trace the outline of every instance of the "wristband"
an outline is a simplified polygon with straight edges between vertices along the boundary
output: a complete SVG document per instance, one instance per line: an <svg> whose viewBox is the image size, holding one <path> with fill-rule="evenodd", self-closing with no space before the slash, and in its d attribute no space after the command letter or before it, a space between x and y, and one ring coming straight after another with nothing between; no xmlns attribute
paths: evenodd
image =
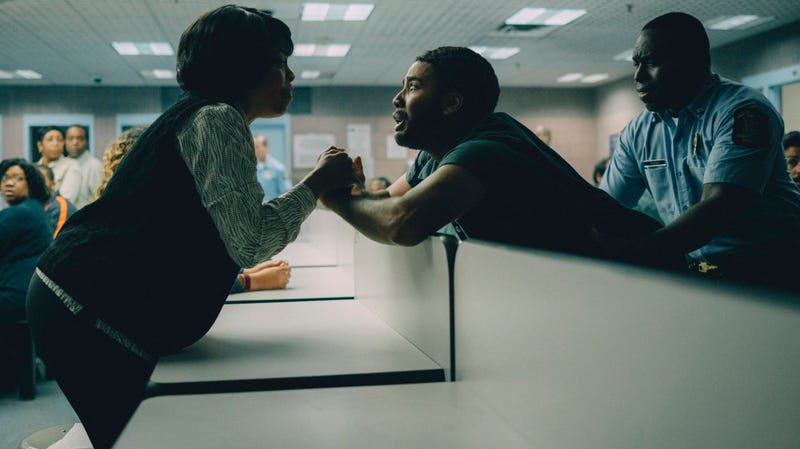
<svg viewBox="0 0 800 449"><path fill-rule="evenodd" d="M244 290L249 292L251 284L251 280L249 274L247 273L243 273L244 281Z"/></svg>

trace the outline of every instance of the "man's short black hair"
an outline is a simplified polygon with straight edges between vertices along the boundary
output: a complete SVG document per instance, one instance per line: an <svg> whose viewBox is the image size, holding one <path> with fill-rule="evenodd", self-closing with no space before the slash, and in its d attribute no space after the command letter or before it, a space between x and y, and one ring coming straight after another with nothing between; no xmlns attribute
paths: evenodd
<svg viewBox="0 0 800 449"><path fill-rule="evenodd" d="M440 88L446 91L455 90L461 93L464 98L463 110L474 119L479 118L494 111L499 97L499 83L496 75L490 63L471 49L463 47L441 47L428 51L416 58L417 61L428 63L433 67L433 74Z"/></svg>
<svg viewBox="0 0 800 449"><path fill-rule="evenodd" d="M182 33L177 54L177 81L184 91L196 93L211 99L231 102L241 100L246 93L257 87L263 79L269 68L280 64L279 52L288 57L294 52L289 27L283 22L273 17L270 11L232 5L225 5L201 16Z"/></svg>
<svg viewBox="0 0 800 449"><path fill-rule="evenodd" d="M5 175L6 171L12 167L19 166L24 172L29 192L29 197L37 200L43 203L46 202L50 195L45 185L43 175L35 165L22 158L12 158L0 161L0 176Z"/></svg>
<svg viewBox="0 0 800 449"><path fill-rule="evenodd" d="M790 147L796 147L800 148L800 131L791 131L786 133L784 137L782 142L784 150L788 149Z"/></svg>
<svg viewBox="0 0 800 449"><path fill-rule="evenodd" d="M650 21L643 27L641 31L650 30L656 31L659 35L668 38L671 50L676 53L672 56L687 58L692 62L699 64L701 69L710 70L710 43L704 25L694 16L681 12L671 12L655 18Z"/></svg>

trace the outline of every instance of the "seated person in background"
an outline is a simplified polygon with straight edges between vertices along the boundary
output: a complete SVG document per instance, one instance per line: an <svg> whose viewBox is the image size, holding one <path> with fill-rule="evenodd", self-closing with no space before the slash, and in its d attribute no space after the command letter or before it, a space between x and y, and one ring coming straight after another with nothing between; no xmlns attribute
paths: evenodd
<svg viewBox="0 0 800 449"><path fill-rule="evenodd" d="M291 276L291 268L286 260L269 260L261 263L252 268L242 269L235 279L231 289L231 293L238 293L246 291L280 289L286 288ZM145 131L147 127L134 127L123 132L118 139L112 142L107 148L103 156L103 177L97 189L95 198L99 198L125 155L131 148L141 134Z"/></svg>
<svg viewBox="0 0 800 449"><path fill-rule="evenodd" d="M379 192L388 188L391 183L388 178L381 176L379 177L372 178L369 182L367 186L369 193L375 193Z"/></svg>
<svg viewBox="0 0 800 449"><path fill-rule="evenodd" d="M68 218L77 211L77 208L68 200L59 194L54 179L54 175L51 169L45 165L37 165L44 179L45 184L49 197L44 205L44 209L50 218L53 231L53 238L56 238L61 228Z"/></svg>
<svg viewBox="0 0 800 449"><path fill-rule="evenodd" d="M103 176L101 161L88 152L88 146L87 129L80 125L71 125L66 130L65 142L66 152L69 157L77 162L82 176L82 181L77 200L74 204L79 208L81 208L93 200L95 192Z"/></svg>
<svg viewBox="0 0 800 449"><path fill-rule="evenodd" d="M119 137L106 148L103 155L102 168L103 175L95 191L94 200L100 197L106 186L119 165L123 157L130 149L136 141L144 132L147 128L143 126L136 126L128 129L122 132Z"/></svg>
<svg viewBox="0 0 800 449"><path fill-rule="evenodd" d="M25 299L28 286L39 257L53 240L53 233L49 218L44 211L43 204L49 197L42 176L35 166L23 159L7 159L0 162L0 174L2 178L0 185L3 199L9 207L0 210L0 324L25 319Z"/></svg>
<svg viewBox="0 0 800 449"><path fill-rule="evenodd" d="M709 41L703 23L688 14L670 13L649 21L639 34L633 53L635 87L646 108L623 129L601 188L625 205L634 206L644 190L652 191L660 216L667 225L644 239L629 238L622 240L600 235L609 252L619 254L655 254L671 249L687 253L699 272L713 271L717 277L793 287L789 281L797 275L793 259L800 250L800 193L789 177L781 145L783 123L779 114L765 97L753 89L722 79L710 71Z"/></svg>
<svg viewBox="0 0 800 449"><path fill-rule="evenodd" d="M646 235L659 228L659 224L645 216L621 206L605 193L589 184L565 161L526 127L505 113L493 113L499 94L498 80L490 63L467 47L442 47L420 55L404 77L402 89L394 98L395 140L399 145L422 150L408 173L379 194L363 193L356 195L344 190L330 192L322 197L324 203L369 238L380 242L411 246L417 244L449 223L460 239L471 238L600 257L603 249L591 238L593 226L622 235ZM364 183L360 157L353 162L356 176Z"/></svg>
<svg viewBox="0 0 800 449"><path fill-rule="evenodd" d="M790 176L799 189L800 187L800 131L791 131L784 136L783 141L783 146L785 155L787 162L787 166Z"/></svg>
<svg viewBox="0 0 800 449"><path fill-rule="evenodd" d="M78 162L70 158L63 155L65 146L64 141L64 136L58 128L51 126L46 126L38 129L36 138L38 151L42 157L36 162L40 165L46 165L53 170L56 186L62 196L70 200L74 204L78 198L82 183L82 176Z"/></svg>
<svg viewBox="0 0 800 449"><path fill-rule="evenodd" d="M606 157L601 159L595 164L593 174L593 180L595 186L599 186L601 182L611 157Z"/></svg>
<svg viewBox="0 0 800 449"><path fill-rule="evenodd" d="M552 132L549 128L543 125L537 125L533 131L540 140L549 146L551 143Z"/></svg>

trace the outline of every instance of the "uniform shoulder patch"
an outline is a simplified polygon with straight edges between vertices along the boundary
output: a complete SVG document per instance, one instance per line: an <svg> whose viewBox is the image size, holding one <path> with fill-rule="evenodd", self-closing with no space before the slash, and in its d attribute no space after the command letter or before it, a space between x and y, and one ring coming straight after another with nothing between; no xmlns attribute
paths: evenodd
<svg viewBox="0 0 800 449"><path fill-rule="evenodd" d="M749 107L737 109L734 113L733 141L735 144L750 147L764 147L768 145L769 137L768 121L765 113L757 108Z"/></svg>

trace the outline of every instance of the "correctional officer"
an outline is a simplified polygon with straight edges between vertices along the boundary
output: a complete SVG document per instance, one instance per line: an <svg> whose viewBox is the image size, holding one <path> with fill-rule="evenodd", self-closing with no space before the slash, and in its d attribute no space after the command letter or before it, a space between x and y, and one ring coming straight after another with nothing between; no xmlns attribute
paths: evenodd
<svg viewBox="0 0 800 449"><path fill-rule="evenodd" d="M636 42L633 54L635 88L646 109L625 127L600 187L626 206L634 207L644 188L653 194L660 217L668 225L650 236L636 241L613 241L600 235L610 252L659 254L669 249L679 249L688 254L690 267L734 280L762 281L772 285L781 285L788 259L800 249L800 195L788 176L781 142L784 126L779 114L763 96L754 90L723 79L711 72L709 42L702 23L687 13L669 13L654 19L644 26ZM787 243L796 250L789 252L785 250Z"/></svg>

